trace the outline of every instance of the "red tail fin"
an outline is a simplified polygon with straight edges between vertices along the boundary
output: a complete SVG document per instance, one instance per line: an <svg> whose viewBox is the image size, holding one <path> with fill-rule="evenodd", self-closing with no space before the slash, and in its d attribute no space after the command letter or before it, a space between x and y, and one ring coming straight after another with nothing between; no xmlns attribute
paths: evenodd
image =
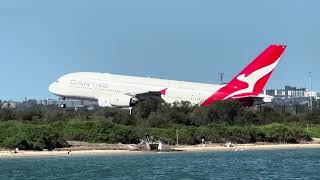
<svg viewBox="0 0 320 180"><path fill-rule="evenodd" d="M200 106L206 106L217 100L235 99L238 97L255 96L261 93L264 87L272 73L286 47L285 45L271 45L266 49L243 70L225 86L220 89L212 95L205 101Z"/></svg>

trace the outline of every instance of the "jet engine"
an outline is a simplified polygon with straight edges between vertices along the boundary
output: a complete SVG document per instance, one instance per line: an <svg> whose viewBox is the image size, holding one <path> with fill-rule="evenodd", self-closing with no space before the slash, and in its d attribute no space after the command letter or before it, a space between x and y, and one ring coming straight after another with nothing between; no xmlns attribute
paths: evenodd
<svg viewBox="0 0 320 180"><path fill-rule="evenodd" d="M119 107L131 107L135 102L133 98L133 97L126 95L117 95L119 96L106 97L102 97L98 99L98 103L100 107L114 107L112 106Z"/></svg>

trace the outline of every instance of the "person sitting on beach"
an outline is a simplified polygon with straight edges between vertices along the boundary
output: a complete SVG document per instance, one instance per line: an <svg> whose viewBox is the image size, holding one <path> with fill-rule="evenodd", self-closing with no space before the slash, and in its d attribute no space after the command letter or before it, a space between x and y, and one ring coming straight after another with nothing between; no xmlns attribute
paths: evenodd
<svg viewBox="0 0 320 180"><path fill-rule="evenodd" d="M232 141L228 142L225 144L225 147L233 147L232 143L230 142Z"/></svg>
<svg viewBox="0 0 320 180"><path fill-rule="evenodd" d="M204 147L206 144L205 139L202 139L202 146Z"/></svg>

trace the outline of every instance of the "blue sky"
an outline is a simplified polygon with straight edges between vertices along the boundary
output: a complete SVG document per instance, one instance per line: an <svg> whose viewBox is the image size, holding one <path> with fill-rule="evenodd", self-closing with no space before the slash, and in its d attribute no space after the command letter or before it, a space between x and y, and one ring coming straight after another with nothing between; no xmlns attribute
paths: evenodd
<svg viewBox="0 0 320 180"><path fill-rule="evenodd" d="M35 0L26 1L20 0L2 0L0 6L0 62L1 72L0 81L2 85L0 93L0 99L9 99L20 100L25 97L42 99L55 97L48 92L48 85L59 77L67 73L78 71L85 71L106 72L129 75L146 76L210 83L218 83L218 72L225 72L225 81L229 80L265 48L271 43L282 43L288 45L286 52L268 84L267 88L280 88L286 85L308 87L308 72L313 71L314 89L320 89L320 23L320 1L316 0L303 1L299 0L244 0L240 1L228 0L219 1L209 0L174 0L151 1L147 0L126 1L112 0L57 0L53 1Z"/></svg>

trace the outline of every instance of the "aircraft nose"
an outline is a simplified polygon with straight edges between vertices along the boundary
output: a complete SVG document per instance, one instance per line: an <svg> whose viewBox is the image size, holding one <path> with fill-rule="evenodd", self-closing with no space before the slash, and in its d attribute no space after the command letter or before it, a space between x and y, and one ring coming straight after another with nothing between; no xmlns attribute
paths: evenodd
<svg viewBox="0 0 320 180"><path fill-rule="evenodd" d="M55 94L56 94L56 86L55 81L54 83L50 84L49 88L48 88L50 93Z"/></svg>

